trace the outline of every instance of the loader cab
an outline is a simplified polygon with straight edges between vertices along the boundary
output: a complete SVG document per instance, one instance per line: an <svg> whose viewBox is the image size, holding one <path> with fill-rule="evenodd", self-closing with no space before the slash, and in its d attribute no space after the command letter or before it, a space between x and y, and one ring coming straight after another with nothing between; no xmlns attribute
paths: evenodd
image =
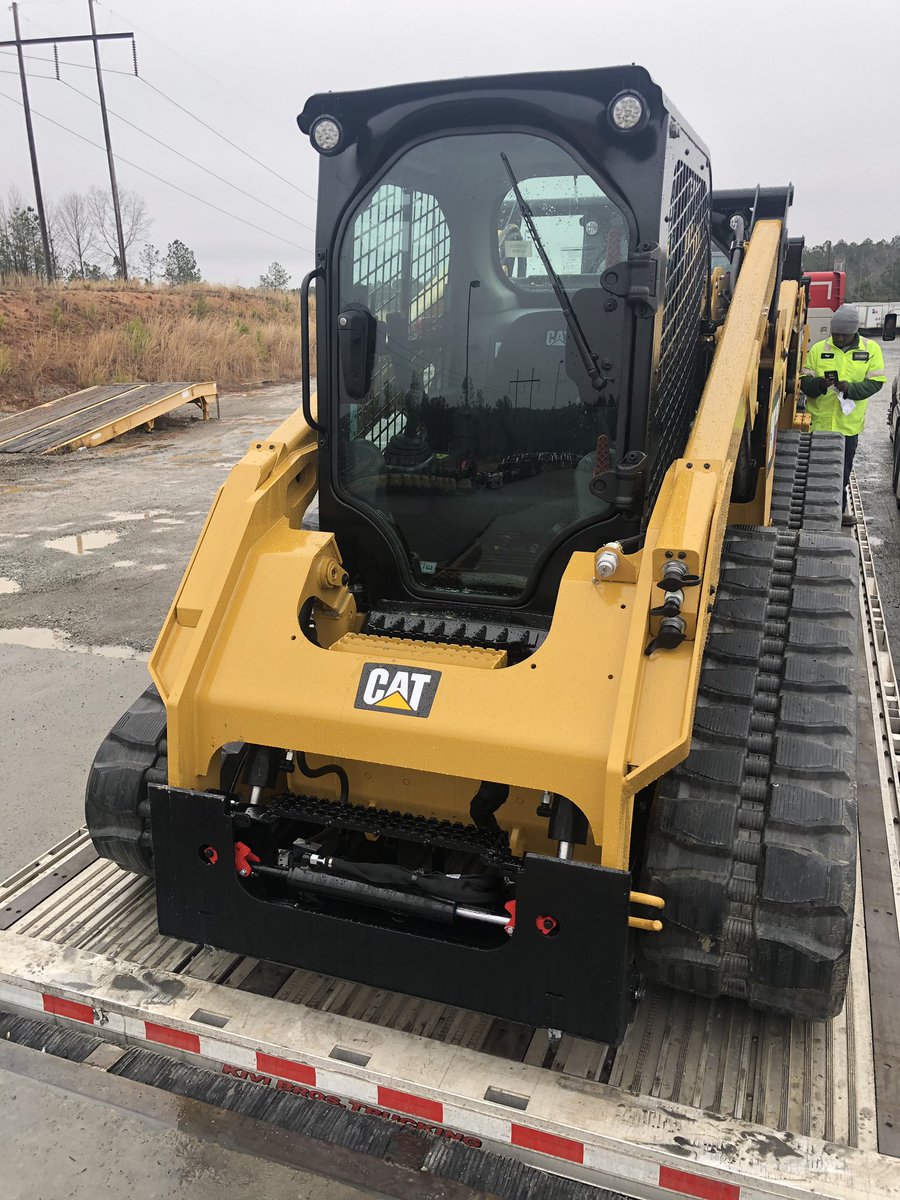
<svg viewBox="0 0 900 1200"><path fill-rule="evenodd" d="M336 532L346 565L362 599L485 605L549 612L570 554L638 533L667 463L686 438L697 397L689 374L708 270L708 161L643 69L632 68L419 85L311 98L298 121L321 156L317 247L317 337L321 528Z"/></svg>

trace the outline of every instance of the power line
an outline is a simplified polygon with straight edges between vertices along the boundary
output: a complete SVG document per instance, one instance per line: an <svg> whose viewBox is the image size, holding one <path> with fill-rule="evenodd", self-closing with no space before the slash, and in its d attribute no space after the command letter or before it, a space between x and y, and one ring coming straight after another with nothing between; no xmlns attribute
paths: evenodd
<svg viewBox="0 0 900 1200"><path fill-rule="evenodd" d="M316 197L290 181L243 149L212 126L208 124L188 109L181 105L164 92L157 88L145 78L141 76L142 82L148 87L191 118L227 143L246 157L280 180L316 203Z"/></svg>
<svg viewBox="0 0 900 1200"><path fill-rule="evenodd" d="M268 120L277 123L277 119L271 114L264 111L250 99L241 95L198 65L196 61L189 60L172 48L138 25L131 21L132 25L149 39L190 67L192 72L201 74L237 99L253 108ZM101 5L112 15L124 19L107 5Z"/></svg>
<svg viewBox="0 0 900 1200"><path fill-rule="evenodd" d="M138 76L142 83L162 98L258 166L311 201L316 202L315 196L279 173L262 161L258 159L189 109L175 101L168 93L158 88L142 75ZM27 57L37 62L55 65L53 60L32 55ZM112 73L134 77L131 71L120 71L104 68L105 73ZM93 68L85 64L60 61L60 65ZM52 78L49 76L38 76L42 78Z"/></svg>
<svg viewBox="0 0 900 1200"><path fill-rule="evenodd" d="M314 253L309 247L293 242L260 226L216 205L200 196L194 194L147 169L126 159L120 155L116 155L117 159L124 164L183 194L196 201L273 239L309 254ZM54 126L98 149L104 150L103 146L32 108L32 112ZM22 102L0 91L0 96L23 108Z"/></svg>
<svg viewBox="0 0 900 1200"><path fill-rule="evenodd" d="M201 165L188 156L111 109L107 109L117 119L203 172L255 202L269 209L281 217L294 223L311 232L315 232L313 227L279 210L265 201L241 188L226 178ZM67 87L95 105L98 103L93 98L65 80L59 80Z"/></svg>

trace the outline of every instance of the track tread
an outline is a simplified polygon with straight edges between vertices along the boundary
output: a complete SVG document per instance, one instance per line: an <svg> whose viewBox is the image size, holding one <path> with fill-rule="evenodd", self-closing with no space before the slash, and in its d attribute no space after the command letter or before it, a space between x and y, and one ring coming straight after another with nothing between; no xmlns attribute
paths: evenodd
<svg viewBox="0 0 900 1200"><path fill-rule="evenodd" d="M644 972L660 983L707 996L732 995L766 1009L813 1019L833 1017L842 1007L847 980L856 883L856 752L857 558L853 541L836 533L731 528L726 537L716 604L710 627L690 756L661 781L651 815L642 889L666 897L664 932L641 942ZM737 730L737 711L750 728L745 740L722 735L722 727ZM750 612L756 629L741 624ZM751 562L764 567L763 573L745 568ZM765 606L765 620L758 620L760 602Z"/></svg>
<svg viewBox="0 0 900 1200"><path fill-rule="evenodd" d="M841 523L844 440L842 435L828 432L804 433L796 431L781 431L777 437L771 505L771 520L775 528L837 530Z"/></svg>
<svg viewBox="0 0 900 1200"><path fill-rule="evenodd" d="M167 781L166 709L155 686L151 684L122 716L101 744L90 771L86 787L85 808L87 826L98 854L114 861L126 870L148 876L153 876L152 846L149 825L148 783Z"/></svg>

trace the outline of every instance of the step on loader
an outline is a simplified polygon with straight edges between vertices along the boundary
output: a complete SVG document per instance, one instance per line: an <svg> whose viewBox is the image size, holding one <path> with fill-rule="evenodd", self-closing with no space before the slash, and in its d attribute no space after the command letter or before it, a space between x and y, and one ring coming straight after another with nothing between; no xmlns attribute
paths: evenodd
<svg viewBox="0 0 900 1200"><path fill-rule="evenodd" d="M708 150L641 67L444 81L312 96L297 121L320 158L316 264L301 288L303 391L298 411L236 464L217 495L150 660L151 685L101 745L87 784L87 819L96 849L128 870L155 876L160 931L177 937L614 1044L622 1038L644 978L706 996L732 995L769 1010L825 1019L841 1009L847 979L856 869L855 782L856 552L840 529L842 444L838 435L810 434L797 381L805 334L800 240L787 237L790 186L713 192Z"/></svg>

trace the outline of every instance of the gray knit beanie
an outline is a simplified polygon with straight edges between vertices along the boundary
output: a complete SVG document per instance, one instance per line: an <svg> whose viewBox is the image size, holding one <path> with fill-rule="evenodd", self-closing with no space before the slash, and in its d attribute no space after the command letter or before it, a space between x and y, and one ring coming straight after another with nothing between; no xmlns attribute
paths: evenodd
<svg viewBox="0 0 900 1200"><path fill-rule="evenodd" d="M860 320L857 308L848 304L842 304L835 312L831 321L831 334L850 335L858 331Z"/></svg>

